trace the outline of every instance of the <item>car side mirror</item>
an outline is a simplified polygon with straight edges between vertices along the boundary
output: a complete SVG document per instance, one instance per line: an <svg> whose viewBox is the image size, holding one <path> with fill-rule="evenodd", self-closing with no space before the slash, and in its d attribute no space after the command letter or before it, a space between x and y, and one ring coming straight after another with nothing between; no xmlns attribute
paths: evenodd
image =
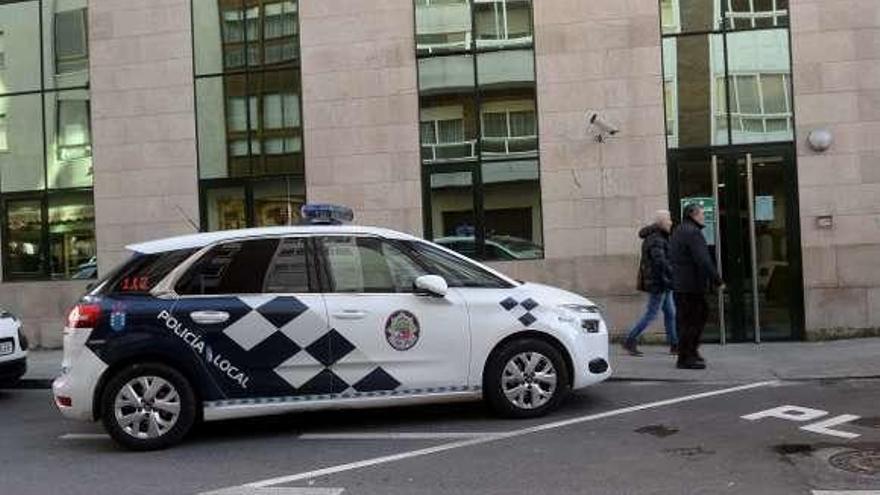
<svg viewBox="0 0 880 495"><path fill-rule="evenodd" d="M417 278L414 283L417 293L423 293L438 297L445 297L448 291L448 285L443 277L436 275L425 275Z"/></svg>

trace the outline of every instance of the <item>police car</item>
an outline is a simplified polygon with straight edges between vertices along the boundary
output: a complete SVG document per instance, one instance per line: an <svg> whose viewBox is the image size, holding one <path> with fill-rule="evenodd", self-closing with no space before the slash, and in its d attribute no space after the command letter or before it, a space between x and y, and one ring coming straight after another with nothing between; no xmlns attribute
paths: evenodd
<svg viewBox="0 0 880 495"><path fill-rule="evenodd" d="M406 234L381 228L315 224L194 234L128 246L133 256L100 282L70 311L64 331L63 371L53 384L55 402L65 417L91 421L100 420L117 443L135 450L164 448L181 440L196 422L330 408L385 406L483 398L501 415L523 418L540 416L556 408L569 392L609 378L608 334L598 306L579 295L544 285L520 282L447 249ZM319 223L352 216L345 209L305 206L303 214Z"/></svg>
<svg viewBox="0 0 880 495"><path fill-rule="evenodd" d="M0 310L0 387L14 386L25 373L27 368L27 352L28 342L21 330L20 320L10 313L4 310Z"/></svg>

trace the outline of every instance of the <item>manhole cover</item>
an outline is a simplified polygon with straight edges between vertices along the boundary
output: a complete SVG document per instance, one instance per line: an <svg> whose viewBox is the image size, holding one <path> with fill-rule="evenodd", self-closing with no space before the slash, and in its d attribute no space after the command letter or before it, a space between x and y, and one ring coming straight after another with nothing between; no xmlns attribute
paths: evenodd
<svg viewBox="0 0 880 495"><path fill-rule="evenodd" d="M851 450L832 455L829 459L830 464L836 468L850 472L862 474L873 475L880 474L880 450Z"/></svg>

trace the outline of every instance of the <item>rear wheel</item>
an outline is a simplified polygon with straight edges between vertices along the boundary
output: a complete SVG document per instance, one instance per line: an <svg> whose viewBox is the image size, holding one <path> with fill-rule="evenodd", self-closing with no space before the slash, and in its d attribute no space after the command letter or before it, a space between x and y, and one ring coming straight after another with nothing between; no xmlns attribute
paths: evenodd
<svg viewBox="0 0 880 495"><path fill-rule="evenodd" d="M191 430L196 418L196 400L192 387L186 378L173 368L160 363L144 363L127 366L111 378L104 390L102 398L102 421L105 428L114 440L126 448L134 450L152 450L166 448L179 442Z"/></svg>
<svg viewBox="0 0 880 495"><path fill-rule="evenodd" d="M487 365L484 380L484 395L491 408L497 413L507 417L526 418L543 416L560 405L570 391L569 373L562 355L557 348L542 340L527 338L510 342L492 354Z"/></svg>

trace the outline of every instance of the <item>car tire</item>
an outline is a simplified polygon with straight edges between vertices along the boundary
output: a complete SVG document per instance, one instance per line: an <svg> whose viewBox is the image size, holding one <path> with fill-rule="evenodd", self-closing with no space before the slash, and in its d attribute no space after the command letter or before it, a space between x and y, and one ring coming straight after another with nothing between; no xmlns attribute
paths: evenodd
<svg viewBox="0 0 880 495"><path fill-rule="evenodd" d="M101 401L101 419L106 430L117 443L130 450L143 451L163 449L179 443L193 427L197 417L197 407L195 394L190 383L183 375L173 368L161 363L139 363L125 367L114 375L105 386Z"/></svg>
<svg viewBox="0 0 880 495"><path fill-rule="evenodd" d="M559 406L569 395L571 388L568 368L561 352L554 346L542 340L533 338L525 338L512 341L495 351L488 361L484 377L484 398L492 410L501 416L513 418L533 418L545 415Z"/></svg>

